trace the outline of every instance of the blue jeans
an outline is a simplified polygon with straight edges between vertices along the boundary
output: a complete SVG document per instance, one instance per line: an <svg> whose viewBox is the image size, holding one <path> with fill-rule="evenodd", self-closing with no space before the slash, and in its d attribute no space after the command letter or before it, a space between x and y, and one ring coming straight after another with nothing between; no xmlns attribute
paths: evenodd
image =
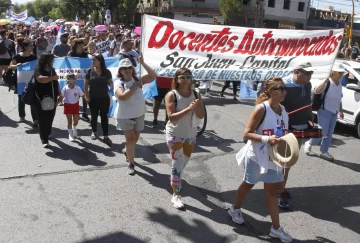
<svg viewBox="0 0 360 243"><path fill-rule="evenodd" d="M323 153L326 153L331 145L332 137L335 127L337 119L338 113L333 113L325 109L321 108L318 112L317 115L319 127L323 128L322 129L322 133L323 137L321 138L313 138L309 140L310 145L317 145L321 143L320 151Z"/></svg>

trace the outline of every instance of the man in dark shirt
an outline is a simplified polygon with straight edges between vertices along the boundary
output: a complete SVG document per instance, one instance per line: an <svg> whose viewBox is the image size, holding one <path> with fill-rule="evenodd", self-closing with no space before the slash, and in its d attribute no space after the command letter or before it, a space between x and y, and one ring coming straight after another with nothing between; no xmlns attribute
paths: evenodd
<svg viewBox="0 0 360 243"><path fill-rule="evenodd" d="M282 104L285 108L287 112L290 112L311 104L311 97L312 87L310 81L312 75L314 71L310 62L300 62L294 65L294 73L291 75L283 79L287 92L285 99ZM289 115L289 130L304 130L308 128L308 120L313 121L314 118L311 107L308 108ZM290 168L285 169L284 177L284 181L280 183L279 190L279 199L278 204L280 208L287 209L289 208L289 199L291 199L291 195L287 192L285 188ZM299 140L299 148L304 141Z"/></svg>
<svg viewBox="0 0 360 243"><path fill-rule="evenodd" d="M66 57L69 52L71 51L71 47L70 46L67 42L68 42L68 38L69 34L67 33L63 33L60 37L60 44L56 44L53 48L52 53L56 58L61 57Z"/></svg>

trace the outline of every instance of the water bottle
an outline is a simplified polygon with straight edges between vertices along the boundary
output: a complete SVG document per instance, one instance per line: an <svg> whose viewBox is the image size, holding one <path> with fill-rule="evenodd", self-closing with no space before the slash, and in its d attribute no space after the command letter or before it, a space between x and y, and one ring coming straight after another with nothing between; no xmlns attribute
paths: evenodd
<svg viewBox="0 0 360 243"><path fill-rule="evenodd" d="M279 124L276 128L275 132L274 133L276 136L281 137L283 136L283 131L280 125Z"/></svg>

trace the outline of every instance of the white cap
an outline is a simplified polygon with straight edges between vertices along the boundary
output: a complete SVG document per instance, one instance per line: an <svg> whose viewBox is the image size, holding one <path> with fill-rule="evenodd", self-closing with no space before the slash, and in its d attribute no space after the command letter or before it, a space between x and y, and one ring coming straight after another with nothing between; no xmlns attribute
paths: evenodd
<svg viewBox="0 0 360 243"><path fill-rule="evenodd" d="M125 58L120 61L119 68L126 67L133 67L132 63L131 63L130 59L126 58Z"/></svg>
<svg viewBox="0 0 360 243"><path fill-rule="evenodd" d="M347 72L344 67L341 63L335 63L332 68L332 71L343 73L347 73Z"/></svg>
<svg viewBox="0 0 360 243"><path fill-rule="evenodd" d="M304 70L308 72L313 71L314 71L314 70L311 63L309 62L299 62L295 64L293 68L295 69L293 70Z"/></svg>

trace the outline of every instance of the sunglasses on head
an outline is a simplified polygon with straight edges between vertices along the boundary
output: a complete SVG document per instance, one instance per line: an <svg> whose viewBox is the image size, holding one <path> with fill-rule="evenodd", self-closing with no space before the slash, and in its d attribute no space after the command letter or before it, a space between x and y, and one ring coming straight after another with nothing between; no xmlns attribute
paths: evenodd
<svg viewBox="0 0 360 243"><path fill-rule="evenodd" d="M272 88L272 90L279 91L283 92L287 90L287 88L283 86L279 86L281 87Z"/></svg>
<svg viewBox="0 0 360 243"><path fill-rule="evenodd" d="M129 70L133 68L131 67L122 67L119 69L124 70Z"/></svg>
<svg viewBox="0 0 360 243"><path fill-rule="evenodd" d="M178 78L183 80L188 79L192 79L192 75L181 75L179 76L178 77Z"/></svg>

